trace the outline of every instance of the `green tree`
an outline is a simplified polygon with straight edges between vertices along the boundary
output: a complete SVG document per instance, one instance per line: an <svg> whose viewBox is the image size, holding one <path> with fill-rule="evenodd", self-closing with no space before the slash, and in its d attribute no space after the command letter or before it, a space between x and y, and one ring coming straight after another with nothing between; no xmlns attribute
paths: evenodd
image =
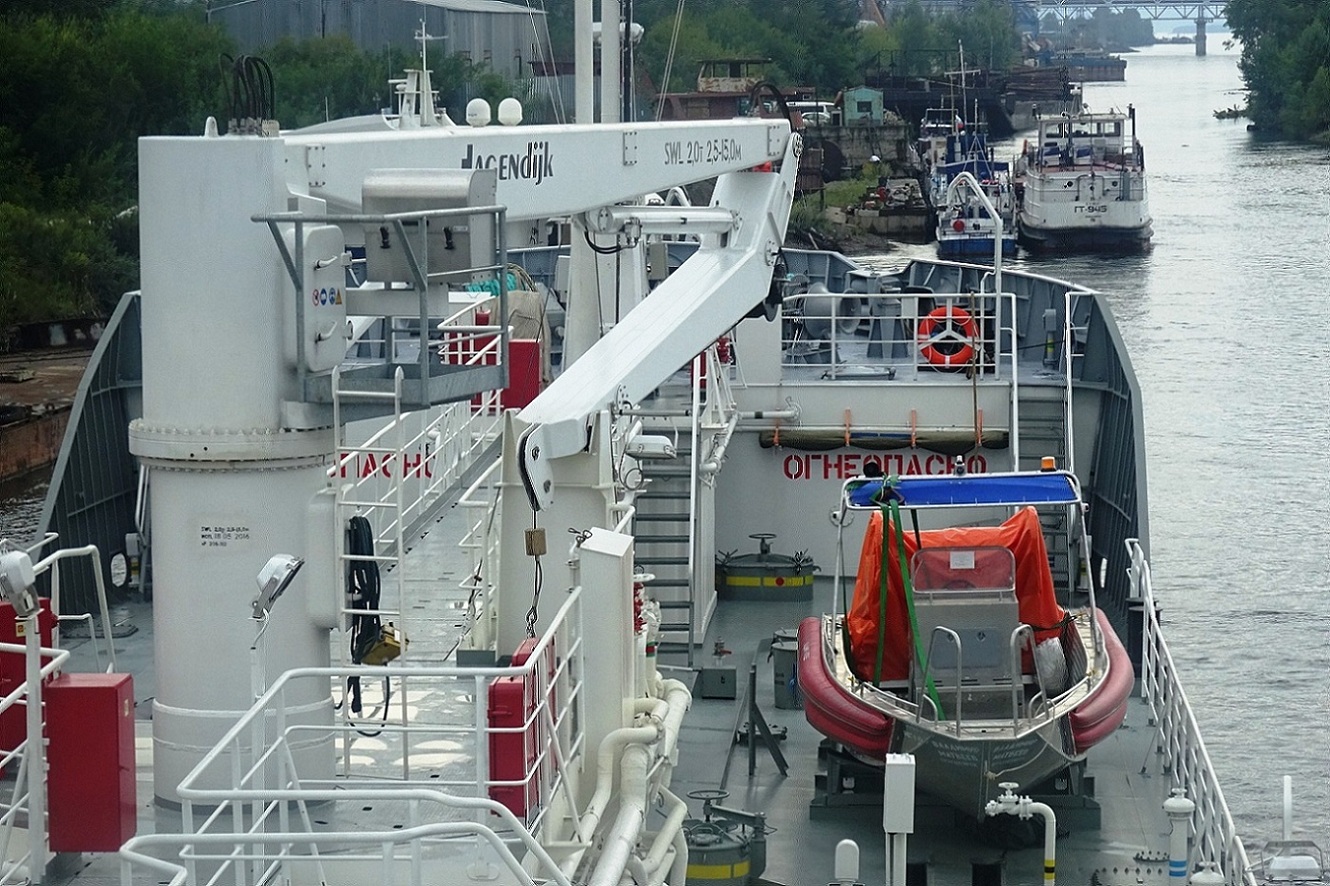
<svg viewBox="0 0 1330 886"><path fill-rule="evenodd" d="M392 97L389 93L389 74L398 78L406 67L418 64L418 59L408 51L387 49L375 54L362 53L343 35L301 41L285 39L258 54L271 66L275 85L276 115L283 128L294 128L341 117L373 113L391 105ZM435 86L446 94L459 83L458 65L452 65L445 76L436 79Z"/></svg>
<svg viewBox="0 0 1330 886"><path fill-rule="evenodd" d="M135 218L137 139L141 135L201 132L206 114L218 106L217 57L231 45L220 31L207 29L187 5L89 1L72 3L15 2L0 10L0 105L6 108L0 139L0 173L7 184L0 191L0 331L14 323L109 312L121 293L137 283L137 231Z"/></svg>
<svg viewBox="0 0 1330 886"><path fill-rule="evenodd" d="M1296 138L1325 137L1330 127L1330 103L1326 88L1330 81L1330 6L1318 0L1231 0L1226 9L1226 17L1234 34L1242 43L1241 69L1249 92L1248 113L1258 127Z"/></svg>

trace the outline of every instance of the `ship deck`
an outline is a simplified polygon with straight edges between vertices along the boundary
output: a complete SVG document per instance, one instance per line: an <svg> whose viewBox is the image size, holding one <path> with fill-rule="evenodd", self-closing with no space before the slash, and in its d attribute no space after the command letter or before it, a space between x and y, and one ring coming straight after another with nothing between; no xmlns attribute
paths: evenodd
<svg viewBox="0 0 1330 886"><path fill-rule="evenodd" d="M732 653L722 665L738 669L740 695L756 665L757 706L776 734L789 773L783 776L763 744L756 745L751 776L747 744L732 741L735 725L747 722L739 701L695 699L680 746L680 764L674 779L675 793L722 788L730 793L723 805L766 813L770 833L765 879L778 884L831 883L836 844L850 838L860 844L862 883L886 882L881 793L827 795L818 788L826 772L826 754L819 751L823 737L809 726L799 709L777 709L769 650L773 634L827 609L830 588L819 585L812 603L782 603L724 600L719 605L700 658L721 638ZM1158 750L1148 706L1134 695L1123 727L1090 752L1087 776L1093 779L1095 801L1101 809L1097 828L1079 799L1045 799L1058 814L1057 879L1061 882L1121 886L1166 882L1169 824L1161 806L1173 783ZM980 836L974 823L959 819L950 810L922 795L918 798L914 834L908 838L907 863L928 865L927 880L911 866L906 881L946 886L991 882L1037 883L1043 876L1042 830L1034 830L1035 845L1016 848L1001 843L1003 832Z"/></svg>
<svg viewBox="0 0 1330 886"><path fill-rule="evenodd" d="M720 805L765 814L767 829L765 882L788 885L832 882L836 845L843 839L855 839L861 851L860 883L886 882L880 792L825 794L819 787L827 772L822 737L808 725L799 709L777 708L771 645L774 634L826 609L831 584L820 580L811 603L720 599L707 636L694 653L696 667L734 668L738 691L735 699L704 698L696 672L683 667L683 656L661 656L661 672L694 685L694 700L683 726L672 789L680 798L697 791L728 791ZM1169 824L1161 808L1173 782L1164 764L1148 706L1133 696L1124 726L1090 753L1087 771L1101 815L1097 827L1078 798L1046 799L1058 813L1057 877L1061 882L1118 886L1166 883ZM1001 842L1014 834L1012 827L981 835L974 825L921 795L907 852L909 884L1040 883L1044 862L1038 827L1025 834L1023 848ZM133 672L136 678L139 835L180 832L180 812L154 804L151 759L152 635L150 605L138 603L123 607L119 621L137 626L135 633L116 640L121 669ZM442 592L435 579L417 584L421 599L412 605L410 665L421 666L452 661L457 638L457 605L463 594ZM61 858L47 882L98 886L121 882L119 859L113 854ZM326 805L317 815L322 826L401 827L401 806L387 802L370 811L357 802ZM453 558L456 546L438 527L411 549L412 574L437 574L439 558ZM750 749L745 737L749 681L756 689L756 708L778 737L777 746L789 770L784 775L761 740ZM73 670L92 670L90 643L86 640L72 640ZM130 883L163 883L160 872L137 869ZM689 799L690 815L702 818L702 801ZM718 642L732 653L718 660L710 654ZM377 743L367 738L362 743L372 752ZM856 774L848 768L840 781Z"/></svg>

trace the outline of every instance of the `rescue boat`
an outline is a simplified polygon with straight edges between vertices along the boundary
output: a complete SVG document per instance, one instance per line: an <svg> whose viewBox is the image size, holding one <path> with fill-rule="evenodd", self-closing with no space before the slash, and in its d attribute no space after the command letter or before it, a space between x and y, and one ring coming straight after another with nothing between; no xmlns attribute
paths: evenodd
<svg viewBox="0 0 1330 886"><path fill-rule="evenodd" d="M844 527L852 510L871 512L854 579L836 575L837 598L854 591L843 611L806 619L800 630L800 679L808 722L848 752L874 762L894 753L914 755L920 788L979 820L1005 781L1035 786L1064 771L1122 723L1135 676L1125 648L1095 602L1093 584L1056 588L1040 514L1060 515L1072 522L1076 558L1088 562L1083 502L1075 475L1065 471L964 474L941 477L855 478L844 483L837 522ZM921 518L942 517L921 529Z"/></svg>

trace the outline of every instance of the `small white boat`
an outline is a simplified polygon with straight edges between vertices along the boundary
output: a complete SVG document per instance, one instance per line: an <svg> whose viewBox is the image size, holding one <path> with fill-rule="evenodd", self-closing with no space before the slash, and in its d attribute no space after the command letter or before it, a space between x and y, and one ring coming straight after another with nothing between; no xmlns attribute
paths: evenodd
<svg viewBox="0 0 1330 886"><path fill-rule="evenodd" d="M1040 119L1037 138L1026 142L1016 163L1017 189L1020 205L1018 216L1020 245L1035 251L1087 250L1096 251L1137 251L1148 248L1153 233L1145 173L1144 150L1135 135L1135 110L1129 106L1127 112L1085 113Z"/></svg>

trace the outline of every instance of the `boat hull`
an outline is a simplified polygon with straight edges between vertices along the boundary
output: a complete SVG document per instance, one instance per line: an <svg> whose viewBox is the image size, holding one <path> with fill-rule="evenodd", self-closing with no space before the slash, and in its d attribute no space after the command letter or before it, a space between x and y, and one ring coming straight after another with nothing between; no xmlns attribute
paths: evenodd
<svg viewBox="0 0 1330 886"><path fill-rule="evenodd" d="M1066 227L1054 227L1037 225L1022 219L1019 228L1019 245L1034 252L1090 251L1128 253L1145 251L1150 248L1152 235L1152 224L1148 222L1142 226L1114 227L1099 225L1091 227L1070 226Z"/></svg>
<svg viewBox="0 0 1330 886"><path fill-rule="evenodd" d="M938 254L941 258L980 257L991 257L994 253L993 237L967 237L961 238L939 237L937 244ZM1014 257L1017 252L1017 241L1013 238L1003 237L1002 252L1005 257Z"/></svg>
<svg viewBox="0 0 1330 886"><path fill-rule="evenodd" d="M1037 730L1015 737L1001 737L1013 730L1010 723L994 725L990 736L961 738L945 734L931 725L927 728L902 720L895 722L893 753L912 754L915 759L917 784L920 790L979 820L985 818L985 804L1001 795L1000 783L1013 782L1025 793L1065 768L1074 757L1066 752L1070 739L1064 719L1049 722Z"/></svg>

